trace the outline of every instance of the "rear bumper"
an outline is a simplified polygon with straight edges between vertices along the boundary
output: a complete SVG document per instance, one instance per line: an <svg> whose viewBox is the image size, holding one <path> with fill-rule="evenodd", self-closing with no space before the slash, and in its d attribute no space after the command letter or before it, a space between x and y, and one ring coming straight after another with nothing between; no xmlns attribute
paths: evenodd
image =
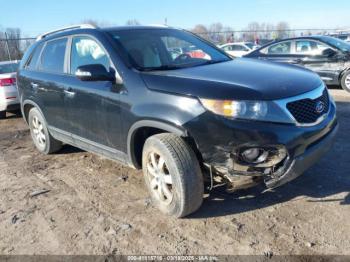
<svg viewBox="0 0 350 262"><path fill-rule="evenodd" d="M304 173L308 169L312 166L325 154L330 150L335 140L338 129L338 124L336 124L332 131L328 134L322 140L315 144L311 146L301 155L295 158L291 163L289 167L285 173L281 176L276 178L268 179L270 180L265 180L265 183L268 188L274 188L282 185L296 178Z"/></svg>
<svg viewBox="0 0 350 262"><path fill-rule="evenodd" d="M4 101L0 102L0 111L9 111L18 110L20 107L20 103L18 99L19 98L14 98L16 99L7 99Z"/></svg>
<svg viewBox="0 0 350 262"><path fill-rule="evenodd" d="M8 111L15 110L19 109L20 100L19 102L17 87L14 85L10 85L12 86L6 86L1 88L0 93L0 111Z"/></svg>

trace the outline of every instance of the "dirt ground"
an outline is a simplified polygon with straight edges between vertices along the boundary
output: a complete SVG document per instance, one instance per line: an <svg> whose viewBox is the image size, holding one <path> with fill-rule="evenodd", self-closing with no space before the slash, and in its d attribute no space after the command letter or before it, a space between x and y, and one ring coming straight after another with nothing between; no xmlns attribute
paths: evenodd
<svg viewBox="0 0 350 262"><path fill-rule="evenodd" d="M204 201L202 208L195 214L185 219L175 219L164 216L151 206L141 172L130 169L114 162L66 145L58 154L46 156L38 153L31 142L29 131L22 118L15 115L0 121L0 254L151 254L155 255L182 254L319 254L350 254L350 95L341 90L331 90L337 102L340 130L335 146L319 163L298 179L272 192L264 192L261 187L229 195L222 189L216 189ZM46 194L34 195L41 190L50 190Z"/></svg>

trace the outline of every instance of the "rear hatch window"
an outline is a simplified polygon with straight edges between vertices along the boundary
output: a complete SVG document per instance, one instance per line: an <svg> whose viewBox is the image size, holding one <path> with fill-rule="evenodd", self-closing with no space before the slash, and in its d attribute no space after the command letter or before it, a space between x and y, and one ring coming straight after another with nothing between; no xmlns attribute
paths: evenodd
<svg viewBox="0 0 350 262"><path fill-rule="evenodd" d="M19 64L17 63L11 63L9 64L4 64L0 65L0 74L2 74L13 73L17 71Z"/></svg>

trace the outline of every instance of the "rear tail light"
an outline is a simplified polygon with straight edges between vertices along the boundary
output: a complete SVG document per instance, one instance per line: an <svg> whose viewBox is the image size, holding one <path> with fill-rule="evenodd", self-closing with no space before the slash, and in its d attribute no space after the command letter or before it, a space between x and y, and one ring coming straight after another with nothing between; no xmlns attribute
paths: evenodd
<svg viewBox="0 0 350 262"><path fill-rule="evenodd" d="M15 85L16 83L16 78L3 78L5 79L0 79L0 87L5 86Z"/></svg>

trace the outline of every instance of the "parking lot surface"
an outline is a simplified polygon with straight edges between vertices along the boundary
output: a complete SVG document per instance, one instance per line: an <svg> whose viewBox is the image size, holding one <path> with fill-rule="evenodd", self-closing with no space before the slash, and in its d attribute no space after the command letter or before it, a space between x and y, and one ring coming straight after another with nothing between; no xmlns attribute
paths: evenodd
<svg viewBox="0 0 350 262"><path fill-rule="evenodd" d="M45 156L38 153L32 143L28 128L21 117L14 115L5 120L0 120L0 254L201 254L350 254L350 141L349 137L350 123L350 94L340 90L330 90L337 102L340 127L336 143L330 152L312 168L296 180L271 192L265 192L263 187L256 188L227 195L223 189L217 188L204 201L203 205L199 211L185 219L175 219L164 216L151 205L143 181L142 172L133 170L114 162L67 145L57 154Z"/></svg>

